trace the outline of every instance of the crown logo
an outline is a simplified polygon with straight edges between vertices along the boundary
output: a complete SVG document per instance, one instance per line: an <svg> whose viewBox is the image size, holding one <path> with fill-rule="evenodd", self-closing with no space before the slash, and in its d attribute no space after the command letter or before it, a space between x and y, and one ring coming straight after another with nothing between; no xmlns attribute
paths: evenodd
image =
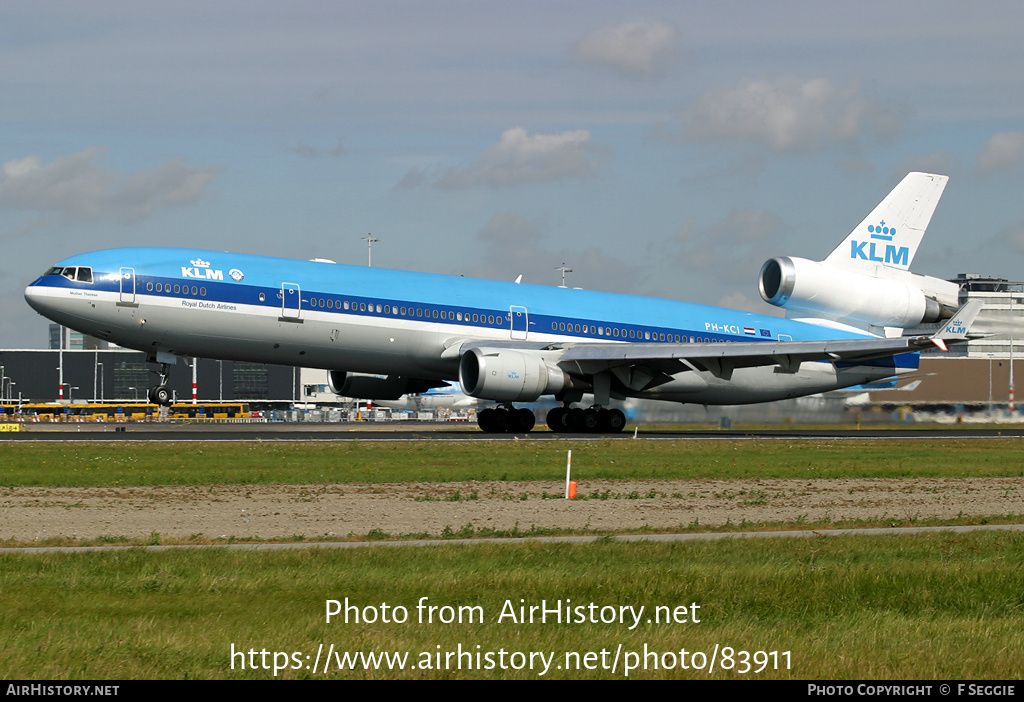
<svg viewBox="0 0 1024 702"><path fill-rule="evenodd" d="M194 260L190 260L191 266L206 268L210 268L210 263L201 259L202 258L198 258Z"/></svg>
<svg viewBox="0 0 1024 702"><path fill-rule="evenodd" d="M897 231L895 227L886 226L885 221L883 220L877 225L869 225L868 230L871 235L871 238L884 240L887 241L892 241Z"/></svg>

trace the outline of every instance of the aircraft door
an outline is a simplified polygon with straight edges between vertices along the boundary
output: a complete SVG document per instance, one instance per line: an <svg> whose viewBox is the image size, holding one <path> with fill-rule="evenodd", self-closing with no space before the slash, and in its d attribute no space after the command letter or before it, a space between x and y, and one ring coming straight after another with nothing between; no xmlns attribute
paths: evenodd
<svg viewBox="0 0 1024 702"><path fill-rule="evenodd" d="M528 335L528 312L526 308L521 306L510 306L510 323L511 334L510 338L514 340L526 340Z"/></svg>
<svg viewBox="0 0 1024 702"><path fill-rule="evenodd" d="M301 315L301 297L300 286L296 283L282 283L281 295L282 299L282 319L300 319Z"/></svg>
<svg viewBox="0 0 1024 702"><path fill-rule="evenodd" d="M120 302L130 304L135 303L136 286L135 285L135 273L134 268L126 267L120 267Z"/></svg>

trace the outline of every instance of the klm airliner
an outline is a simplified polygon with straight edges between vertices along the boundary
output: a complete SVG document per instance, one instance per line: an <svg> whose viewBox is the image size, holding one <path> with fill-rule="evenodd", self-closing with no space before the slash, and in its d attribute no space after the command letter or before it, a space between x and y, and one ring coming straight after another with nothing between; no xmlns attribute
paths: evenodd
<svg viewBox="0 0 1024 702"><path fill-rule="evenodd" d="M325 369L333 392L352 398L391 399L458 381L467 395L498 404L477 414L480 427L487 432L528 431L535 425L532 411L514 407L550 394L561 404L546 416L551 430L618 432L626 421L621 411L609 408L611 399L640 398L709 405L756 403L808 395L883 380L917 368L919 349L965 341L979 306L973 302L957 310L958 288L953 283L910 273L908 269L947 180L945 176L911 172L823 262L781 256L764 263L759 282L762 298L788 311L783 318L669 300L545 286L342 265L323 260L301 261L194 249L126 248L82 254L60 261L27 287L25 299L39 313L72 329L148 353L149 361L160 364L160 382L149 391L150 401L168 404L167 376L178 357L191 356ZM904 328L945 321L934 336L901 336ZM590 408L573 407L586 394L595 400Z"/></svg>

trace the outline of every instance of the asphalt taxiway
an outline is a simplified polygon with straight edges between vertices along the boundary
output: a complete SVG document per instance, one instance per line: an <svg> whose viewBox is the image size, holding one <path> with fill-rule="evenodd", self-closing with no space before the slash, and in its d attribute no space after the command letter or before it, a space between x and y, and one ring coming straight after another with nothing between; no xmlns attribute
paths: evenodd
<svg viewBox="0 0 1024 702"><path fill-rule="evenodd" d="M60 442L83 441L113 442L124 441L420 441L512 441L527 437L531 440L565 440L603 438L600 434L570 433L554 433L544 429L522 434L485 434L473 425L442 423L405 422L381 424L289 423L215 424L173 423L113 423L25 424L17 431L0 431L0 441L43 441ZM882 427L803 429L799 428L706 430L686 429L649 429L639 428L608 437L620 440L636 438L682 440L693 439L917 439L984 438L1024 438L1024 426L998 427L959 424L942 427L917 428L908 426L895 429L890 425Z"/></svg>

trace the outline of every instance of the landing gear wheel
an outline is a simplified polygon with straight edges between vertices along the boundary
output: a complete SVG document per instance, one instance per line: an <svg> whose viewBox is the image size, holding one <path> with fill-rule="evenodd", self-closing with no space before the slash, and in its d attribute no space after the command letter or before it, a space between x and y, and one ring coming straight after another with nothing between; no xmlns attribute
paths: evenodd
<svg viewBox="0 0 1024 702"><path fill-rule="evenodd" d="M505 433L509 431L510 421L510 413L505 408L498 408L493 410L494 414L492 416L492 427L491 431L495 433Z"/></svg>
<svg viewBox="0 0 1024 702"><path fill-rule="evenodd" d="M588 409L583 411L581 422L576 431L588 433L594 433L598 432L601 425L601 412L595 409Z"/></svg>
<svg viewBox="0 0 1024 702"><path fill-rule="evenodd" d="M165 406L169 406L171 403L172 396L171 392L166 385L159 385L150 389L148 395L151 403Z"/></svg>
<svg viewBox="0 0 1024 702"><path fill-rule="evenodd" d="M516 433L525 433L530 431L534 428L536 421L535 415L532 410L525 408L520 408L510 412L510 422L509 431Z"/></svg>
<svg viewBox="0 0 1024 702"><path fill-rule="evenodd" d="M554 432L563 432L568 431L566 423L568 409L561 407L555 407L549 411L546 417L546 422L550 430Z"/></svg>
<svg viewBox="0 0 1024 702"><path fill-rule="evenodd" d="M477 421L481 430L486 433L492 433L496 431L494 428L494 414L497 411L491 408L481 410L477 415Z"/></svg>
<svg viewBox="0 0 1024 702"><path fill-rule="evenodd" d="M617 409L602 411L601 422L601 431L607 433L619 433L624 429L626 421L624 413Z"/></svg>

